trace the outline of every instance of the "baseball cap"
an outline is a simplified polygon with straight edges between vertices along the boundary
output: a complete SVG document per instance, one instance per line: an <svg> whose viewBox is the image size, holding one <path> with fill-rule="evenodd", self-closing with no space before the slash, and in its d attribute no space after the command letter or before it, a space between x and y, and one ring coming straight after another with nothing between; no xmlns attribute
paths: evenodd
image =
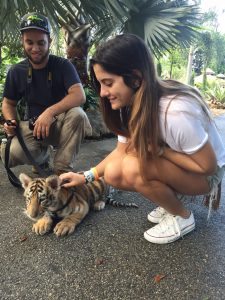
<svg viewBox="0 0 225 300"><path fill-rule="evenodd" d="M22 17L20 27L20 31L22 32L29 29L35 29L40 30L48 34L50 34L50 24L48 18L38 13L29 13Z"/></svg>

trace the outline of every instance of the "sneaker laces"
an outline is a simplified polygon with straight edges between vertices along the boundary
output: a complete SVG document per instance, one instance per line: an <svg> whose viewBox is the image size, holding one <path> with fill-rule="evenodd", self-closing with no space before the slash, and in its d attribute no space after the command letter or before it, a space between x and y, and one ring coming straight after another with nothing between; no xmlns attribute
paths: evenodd
<svg viewBox="0 0 225 300"><path fill-rule="evenodd" d="M158 212L163 214L167 211L162 207L159 206L157 207L152 211L157 212Z"/></svg>
<svg viewBox="0 0 225 300"><path fill-rule="evenodd" d="M162 229L164 229L161 231L165 231L165 229L172 228L174 229L174 233L178 233L180 237L181 236L182 236L181 230L179 225L176 219L176 216L170 214L166 214L161 221L157 226Z"/></svg>

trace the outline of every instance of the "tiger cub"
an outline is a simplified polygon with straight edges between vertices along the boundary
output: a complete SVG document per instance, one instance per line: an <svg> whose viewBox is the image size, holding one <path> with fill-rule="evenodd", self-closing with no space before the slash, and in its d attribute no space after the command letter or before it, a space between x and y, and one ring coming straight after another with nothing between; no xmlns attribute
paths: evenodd
<svg viewBox="0 0 225 300"><path fill-rule="evenodd" d="M46 178L37 178L33 179L22 172L19 177L20 180L24 189L24 195L26 199L26 210L25 212L30 219L37 220L32 229L37 235L43 235L51 230L56 219L60 220L54 228L54 232L58 237L70 234L74 232L76 226L82 221L89 211L90 207L96 210L100 210L104 209L106 203L112 204L113 206L130 207L139 207L134 203L129 203L127 204L121 203L112 199L107 199L106 195L110 187L104 181L103 176L96 181L69 189L62 187L60 178L56 175L52 175Z"/></svg>

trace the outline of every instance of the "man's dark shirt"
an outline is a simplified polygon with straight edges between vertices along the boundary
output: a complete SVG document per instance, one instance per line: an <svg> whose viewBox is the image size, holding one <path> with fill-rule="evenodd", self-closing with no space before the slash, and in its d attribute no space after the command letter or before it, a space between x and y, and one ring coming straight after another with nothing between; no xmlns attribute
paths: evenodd
<svg viewBox="0 0 225 300"><path fill-rule="evenodd" d="M73 84L80 83L80 79L74 66L66 59L52 55L49 56L49 61L46 67L42 69L32 69L32 78L31 83L28 83L28 66L29 68L28 59L24 60L10 68L7 75L3 96L9 99L17 102L24 98L27 104L27 118L38 116L48 107L60 101L68 94L68 90ZM49 72L51 72L51 80L49 80Z"/></svg>

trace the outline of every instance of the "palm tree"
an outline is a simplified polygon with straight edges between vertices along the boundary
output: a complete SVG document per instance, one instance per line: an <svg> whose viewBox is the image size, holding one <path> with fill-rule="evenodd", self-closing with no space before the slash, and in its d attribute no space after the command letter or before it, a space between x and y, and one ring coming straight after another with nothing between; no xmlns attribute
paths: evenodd
<svg viewBox="0 0 225 300"><path fill-rule="evenodd" d="M81 18L80 11L73 15L67 13L70 22L61 20L60 23L67 32L67 55L77 67L81 66L80 74L83 74L83 82L87 82L88 77L85 70L87 54L88 49L92 43L98 44L98 42L105 39L112 34L123 32L131 32L145 39L154 54L159 57L165 50L169 51L173 47L179 44L186 48L196 36L196 28L198 28L199 18L199 9L198 5L189 5L187 0L174 0L167 1L163 0L115 1L108 1L108 5L102 7L101 14L98 8L100 4L91 2L89 6L82 7L83 17ZM92 41L91 38L91 30L92 32Z"/></svg>
<svg viewBox="0 0 225 300"><path fill-rule="evenodd" d="M199 7L196 5L191 5L185 0L174 0L169 1L161 0L150 0L148 1L137 1L139 11L136 13L132 13L130 18L125 22L124 27L125 31L133 32L145 39L149 46L156 56L160 56L163 51L171 49L179 44L184 47L187 47L192 40L196 37L196 28L198 28L199 20Z"/></svg>
<svg viewBox="0 0 225 300"><path fill-rule="evenodd" d="M93 1L71 0L54 0L50 1L40 0L34 0L30 1L26 0L0 0L0 54L2 45L9 45L20 39L18 27L22 16L28 12L34 11L42 13L49 17L54 33L58 33L60 26L66 31L67 55L76 65L79 62L84 71L78 70L85 78L85 64L88 50L91 44L96 43L115 33L126 32L132 32L144 38L153 52L157 56L179 43L186 47L194 37L198 21L198 6L194 5L188 5L188 0L97 0Z"/></svg>

